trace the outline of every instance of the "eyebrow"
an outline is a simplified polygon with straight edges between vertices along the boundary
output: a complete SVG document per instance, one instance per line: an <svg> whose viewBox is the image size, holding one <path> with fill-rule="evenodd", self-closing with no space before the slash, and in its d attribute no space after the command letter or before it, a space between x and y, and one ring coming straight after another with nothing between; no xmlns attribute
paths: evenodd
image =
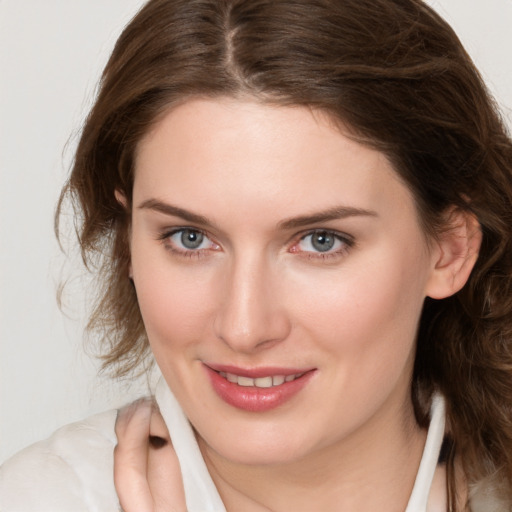
<svg viewBox="0 0 512 512"><path fill-rule="evenodd" d="M162 202L156 199L149 199L142 202L138 207L140 209L148 209L162 213L166 215L178 217L195 224L212 226L214 224L209 219L204 216L194 213L182 208Z"/></svg>
<svg viewBox="0 0 512 512"><path fill-rule="evenodd" d="M277 224L277 228L281 230L287 230L294 229L317 223L357 216L370 217L378 217L377 212L360 208L343 206L336 206L322 211L291 218L281 221ZM140 209L147 209L159 212L164 214L181 218L189 222L205 226L213 226L214 224L205 216L191 212L185 209L154 199L149 199L142 202L138 207Z"/></svg>
<svg viewBox="0 0 512 512"><path fill-rule="evenodd" d="M359 216L378 217L377 212L360 208L344 206L336 206L328 209L310 214L287 219L279 222L278 227L279 229L288 230L303 227L307 225L330 221Z"/></svg>

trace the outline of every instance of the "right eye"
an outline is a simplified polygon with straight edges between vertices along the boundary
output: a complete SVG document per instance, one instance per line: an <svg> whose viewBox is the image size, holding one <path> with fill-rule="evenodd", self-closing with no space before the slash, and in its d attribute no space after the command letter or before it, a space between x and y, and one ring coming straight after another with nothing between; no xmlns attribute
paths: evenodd
<svg viewBox="0 0 512 512"><path fill-rule="evenodd" d="M163 233L160 238L168 249L176 253L184 255L197 255L203 251L214 250L218 250L219 246L210 239L206 234L199 230L191 228L180 228L169 232Z"/></svg>

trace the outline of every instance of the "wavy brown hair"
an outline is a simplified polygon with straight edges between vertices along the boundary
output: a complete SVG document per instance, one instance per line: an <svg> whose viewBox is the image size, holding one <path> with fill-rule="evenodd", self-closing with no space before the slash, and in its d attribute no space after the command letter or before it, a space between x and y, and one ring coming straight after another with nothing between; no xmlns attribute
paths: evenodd
<svg viewBox="0 0 512 512"><path fill-rule="evenodd" d="M468 211L479 220L484 235L479 258L466 286L452 298L426 301L420 324L412 391L419 424L427 422L429 397L436 388L446 396L453 446L463 455L463 468L470 484L491 477L501 483L507 505L512 503L512 166L512 144L498 112L469 56L448 24L420 0L149 0L122 33L102 76L98 97L83 127L71 175L62 194L57 219L64 199L70 198L75 208L78 235L84 261L97 271L100 294L88 328L101 331L104 364L118 376L127 375L146 361L149 349L134 289L128 278L129 261L128 232L137 143L169 109L191 97L247 96L276 105L299 105L317 109L350 127L358 140L385 153L413 194L425 231L434 236L442 229L446 211L453 207ZM124 209L114 197L115 189L123 193L128 203Z"/></svg>

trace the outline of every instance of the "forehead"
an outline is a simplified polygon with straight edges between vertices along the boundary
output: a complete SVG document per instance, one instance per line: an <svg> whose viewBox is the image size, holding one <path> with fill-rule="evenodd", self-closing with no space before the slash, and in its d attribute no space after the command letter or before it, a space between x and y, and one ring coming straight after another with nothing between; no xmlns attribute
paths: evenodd
<svg viewBox="0 0 512 512"><path fill-rule="evenodd" d="M200 210L209 209L208 215L228 208L241 215L254 216L255 212L272 211L275 217L287 217L342 204L356 208L388 210L400 206L412 211L413 201L408 189L404 186L384 154L355 141L332 123L327 116L304 107L281 107L256 102L227 99L206 100L196 99L187 102L168 112L138 145L135 173L134 201L153 198Z"/></svg>

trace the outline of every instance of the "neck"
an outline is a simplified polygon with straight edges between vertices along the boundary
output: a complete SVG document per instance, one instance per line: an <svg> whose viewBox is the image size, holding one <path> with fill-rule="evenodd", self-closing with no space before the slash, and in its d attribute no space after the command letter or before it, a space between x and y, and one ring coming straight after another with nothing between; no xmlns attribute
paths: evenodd
<svg viewBox="0 0 512 512"><path fill-rule="evenodd" d="M408 397L393 404L386 404L357 432L335 444L316 451L298 460L276 465L243 465L231 462L215 452L200 438L199 443L209 470L228 511L242 510L249 512L309 511L313 510L362 512L378 510L384 512L405 509L412 489L424 446L426 434L415 422L412 404Z"/></svg>

